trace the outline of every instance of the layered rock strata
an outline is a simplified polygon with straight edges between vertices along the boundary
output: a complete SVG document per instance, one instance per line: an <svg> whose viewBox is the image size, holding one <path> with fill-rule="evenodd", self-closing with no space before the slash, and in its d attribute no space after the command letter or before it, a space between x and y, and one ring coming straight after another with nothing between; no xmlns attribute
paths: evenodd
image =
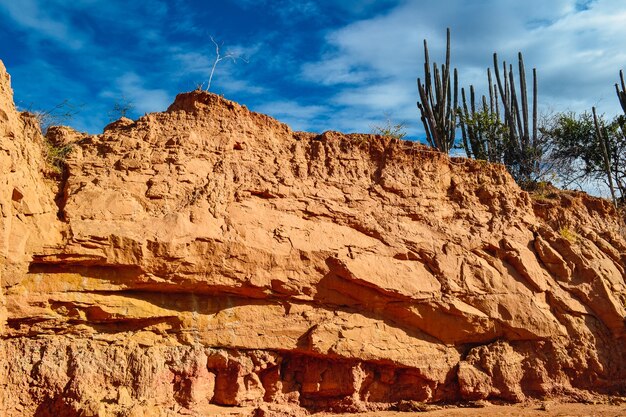
<svg viewBox="0 0 626 417"><path fill-rule="evenodd" d="M66 128L51 129L44 140L33 117L16 112L6 70L0 68L0 160L2 343L2 406L7 416L117 416L207 414L216 406L234 406L233 410L255 410L257 415L306 413L319 410L358 411L394 408L402 401L453 402L487 399L518 401L531 397L566 396L581 400L599 394L625 394L624 320L626 243L619 217L609 202L579 193L556 193L535 199L520 190L502 166L442 155L418 144L376 136L293 132L288 126L215 95L199 91L179 95L166 112L113 122L98 136L83 135ZM60 171L48 166L44 155L67 145L72 149Z"/></svg>

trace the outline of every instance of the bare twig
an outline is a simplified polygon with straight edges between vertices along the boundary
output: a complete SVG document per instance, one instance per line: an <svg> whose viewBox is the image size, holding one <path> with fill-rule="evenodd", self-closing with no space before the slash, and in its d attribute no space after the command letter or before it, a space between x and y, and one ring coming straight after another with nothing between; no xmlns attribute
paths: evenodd
<svg viewBox="0 0 626 417"><path fill-rule="evenodd" d="M224 60L229 59L236 63L239 59L245 62L248 62L243 58L236 54L228 52L224 55L220 55L220 44L218 44L212 36L210 38L215 46L215 59L213 63L207 85L206 92L210 90L212 79L214 75L215 70L218 63Z"/></svg>

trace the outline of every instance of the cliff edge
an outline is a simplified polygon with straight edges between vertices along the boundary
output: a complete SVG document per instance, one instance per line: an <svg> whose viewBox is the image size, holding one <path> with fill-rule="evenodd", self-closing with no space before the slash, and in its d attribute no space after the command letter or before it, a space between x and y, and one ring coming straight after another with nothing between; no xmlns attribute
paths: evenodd
<svg viewBox="0 0 626 417"><path fill-rule="evenodd" d="M492 399L516 402L531 398L566 397L584 401L598 395L625 395L625 286L626 247L621 220L609 202L579 193L560 192L535 200L519 188L502 166L443 155L421 145L378 136L293 132L287 125L215 95L197 91L179 95L166 112L113 122L99 135L89 136L64 128L51 129L44 140L33 117L16 112L7 72L0 64L0 245L1 405L7 416L145 416L216 415L215 406L230 406L242 415L295 415L324 410L356 412L397 408L402 402L457 402ZM47 148L71 147L59 175L52 175L44 157Z"/></svg>

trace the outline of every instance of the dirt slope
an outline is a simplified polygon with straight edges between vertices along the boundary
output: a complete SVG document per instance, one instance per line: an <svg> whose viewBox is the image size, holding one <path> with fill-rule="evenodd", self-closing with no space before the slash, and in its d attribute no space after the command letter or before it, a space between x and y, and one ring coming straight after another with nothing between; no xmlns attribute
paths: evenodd
<svg viewBox="0 0 626 417"><path fill-rule="evenodd" d="M236 406L230 411L244 415L296 415L314 411L359 412L397 408L404 400L428 403L493 399L516 402L531 398L565 397L580 400L625 392L624 321L626 246L616 214L608 202L575 193L562 193L534 201L518 187L502 167L438 154L420 145L373 136L292 132L285 124L204 91L180 94L166 112L147 115L136 121L122 119L108 126L102 135L86 136L65 128L51 130L47 139L59 146L73 144L64 173L54 173L41 155L47 147L32 118L15 111L8 76L0 65L0 163L2 331L1 404L7 416L134 416L215 415L215 406Z"/></svg>

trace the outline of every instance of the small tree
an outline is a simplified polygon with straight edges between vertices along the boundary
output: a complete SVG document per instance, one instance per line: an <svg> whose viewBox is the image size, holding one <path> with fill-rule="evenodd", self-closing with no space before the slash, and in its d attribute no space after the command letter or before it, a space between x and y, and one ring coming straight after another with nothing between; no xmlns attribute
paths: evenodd
<svg viewBox="0 0 626 417"><path fill-rule="evenodd" d="M134 104L123 95L119 101L115 102L113 107L108 113L109 121L117 120L123 117L127 117L135 108Z"/></svg>
<svg viewBox="0 0 626 417"><path fill-rule="evenodd" d="M574 113L565 113L557 114L550 125L543 128L542 132L548 139L550 144L548 158L554 165L554 171L565 187L591 181L600 181L606 184L610 191L613 200L617 201L626 197L626 138L623 127L623 118L619 117L610 122L606 121L603 116L596 113L594 108L591 113L583 113L577 117Z"/></svg>
<svg viewBox="0 0 626 417"><path fill-rule="evenodd" d="M548 138L550 144L547 158L559 180L566 188L575 184L580 187L581 183L589 179L591 175L591 167L596 165L595 155L587 149L595 140L595 130L592 115L586 112L577 116L574 112L568 113L557 113L541 128L541 132Z"/></svg>

